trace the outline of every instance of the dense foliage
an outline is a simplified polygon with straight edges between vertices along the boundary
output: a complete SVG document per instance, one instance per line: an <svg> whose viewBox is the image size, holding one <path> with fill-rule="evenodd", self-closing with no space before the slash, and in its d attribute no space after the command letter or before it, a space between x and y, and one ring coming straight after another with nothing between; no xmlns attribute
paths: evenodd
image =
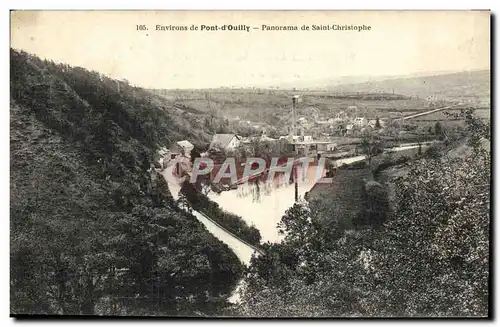
<svg viewBox="0 0 500 327"><path fill-rule="evenodd" d="M184 212L174 203L165 181L151 167L158 146L174 139L191 137L202 142L206 136L194 130L188 121L178 124L165 103L142 90L84 69L55 64L11 49L11 213L11 313L34 314L192 315L197 312L209 313L222 308L243 271L237 256L225 245L212 236L195 217Z"/></svg>
<svg viewBox="0 0 500 327"><path fill-rule="evenodd" d="M423 158L411 164L409 172L395 181L397 189L394 210L388 219L377 228L345 229L335 211L324 211L322 201L297 204L286 212L280 226L286 237L281 244L265 244L266 254L254 259L246 278L246 287L242 293L241 315L249 316L488 316L490 201L490 153L484 146L489 137L489 127L470 116L470 153L455 157ZM370 187L379 194L383 191L375 184Z"/></svg>
<svg viewBox="0 0 500 327"><path fill-rule="evenodd" d="M388 191L386 186L376 181L367 181L364 186L363 191L363 209L357 220L355 222L355 227L361 227L366 226L376 228L380 227L388 220L390 213L390 207Z"/></svg>
<svg viewBox="0 0 500 327"><path fill-rule="evenodd" d="M261 236L259 230L253 226L249 226L241 217L223 210L216 202L210 200L207 196L196 189L194 185L188 181L185 181L182 186L181 192L192 207L192 208L205 214L227 230L248 243L255 246L260 246Z"/></svg>

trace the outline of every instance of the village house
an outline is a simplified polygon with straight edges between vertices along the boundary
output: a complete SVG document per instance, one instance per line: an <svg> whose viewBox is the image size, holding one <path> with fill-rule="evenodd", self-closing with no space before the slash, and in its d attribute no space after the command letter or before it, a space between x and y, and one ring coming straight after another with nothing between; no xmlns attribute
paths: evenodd
<svg viewBox="0 0 500 327"><path fill-rule="evenodd" d="M305 142L311 142L313 141L313 137L309 135L302 135L301 138L302 141Z"/></svg>
<svg viewBox="0 0 500 327"><path fill-rule="evenodd" d="M356 117L353 122L354 125L357 126L361 127L366 125L367 123L367 121L365 117Z"/></svg>
<svg viewBox="0 0 500 327"><path fill-rule="evenodd" d="M192 169L191 162L190 160L187 156L181 155L179 156L178 156L176 161L175 164L175 169L174 173L179 177L183 177L186 173L187 174L191 173Z"/></svg>
<svg viewBox="0 0 500 327"><path fill-rule="evenodd" d="M331 119L331 122L334 123L338 124L339 123L346 122L348 120L348 116L344 111L340 111L342 112L336 114L335 118Z"/></svg>
<svg viewBox="0 0 500 327"><path fill-rule="evenodd" d="M158 149L158 153L160 157L164 157L170 154L170 150L165 147L162 147L162 149L161 147L159 151Z"/></svg>
<svg viewBox="0 0 500 327"><path fill-rule="evenodd" d="M349 135L353 134L354 130L354 124L347 124L345 128L345 135Z"/></svg>
<svg viewBox="0 0 500 327"><path fill-rule="evenodd" d="M232 134L215 134L213 137L212 141L210 144L210 149L218 149L228 151L232 151L236 149L240 144L241 143L241 139L238 135Z"/></svg>
<svg viewBox="0 0 500 327"><path fill-rule="evenodd" d="M313 142L316 147L316 154L322 154L328 152L332 152L336 150L337 148L337 144L333 142L326 140L321 140L323 141L317 140L319 141L313 141Z"/></svg>
<svg viewBox="0 0 500 327"><path fill-rule="evenodd" d="M368 121L368 126L370 126L372 128L376 128L377 122L376 118ZM386 124L386 123L383 119L379 119L379 124L381 128L385 126Z"/></svg>
<svg viewBox="0 0 500 327"><path fill-rule="evenodd" d="M305 155L314 156L328 152L334 151L337 147L335 143L328 141L311 140L303 141L302 140L291 144L292 148L290 149L298 155Z"/></svg>
<svg viewBox="0 0 500 327"><path fill-rule="evenodd" d="M179 154L183 154L187 156L190 156L191 151L194 147L194 145L190 142L186 140L181 140L183 141L174 142L176 143L172 144L170 148L172 155Z"/></svg>
<svg viewBox="0 0 500 327"><path fill-rule="evenodd" d="M171 151L165 147L163 147L158 150L159 159L158 163L160 164L160 168L162 169L166 168L171 158Z"/></svg>

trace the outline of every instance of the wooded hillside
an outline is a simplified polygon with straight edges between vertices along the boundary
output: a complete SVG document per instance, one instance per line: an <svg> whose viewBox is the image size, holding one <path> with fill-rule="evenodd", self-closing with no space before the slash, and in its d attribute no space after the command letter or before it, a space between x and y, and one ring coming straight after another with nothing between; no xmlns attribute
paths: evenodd
<svg viewBox="0 0 500 327"><path fill-rule="evenodd" d="M211 235L195 217L180 210L174 202L164 180L151 169L158 146L184 138L205 143L209 136L197 128L196 117L171 114L172 108L148 92L84 69L45 61L22 52L11 50L11 173L11 230L11 313L51 314L192 315L196 312L210 313L224 306L242 272L242 265L230 249Z"/></svg>

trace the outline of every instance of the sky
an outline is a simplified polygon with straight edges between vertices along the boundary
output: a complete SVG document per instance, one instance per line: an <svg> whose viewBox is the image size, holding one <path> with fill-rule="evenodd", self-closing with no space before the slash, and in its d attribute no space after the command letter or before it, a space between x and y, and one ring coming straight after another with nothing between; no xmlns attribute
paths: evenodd
<svg viewBox="0 0 500 327"><path fill-rule="evenodd" d="M425 72L490 69L490 13L486 11L310 11L156 11L12 11L11 16L11 48L21 49L47 59L97 71L114 78L128 79L134 85L149 88L202 88L242 86L271 86L304 84L346 76L371 76L406 75ZM196 26L248 25L251 30L221 31L156 31L156 25ZM301 25L369 25L371 30L359 31L301 31ZM262 24L271 26L296 25L299 31L263 31ZM146 25L147 31L137 29L137 25Z"/></svg>

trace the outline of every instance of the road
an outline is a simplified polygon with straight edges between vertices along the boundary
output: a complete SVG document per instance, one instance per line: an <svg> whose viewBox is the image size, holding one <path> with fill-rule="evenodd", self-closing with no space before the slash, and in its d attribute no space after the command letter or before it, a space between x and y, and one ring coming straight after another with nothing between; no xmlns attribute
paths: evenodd
<svg viewBox="0 0 500 327"><path fill-rule="evenodd" d="M240 239L219 225L214 221L204 214L194 210L191 213L205 226L210 233L222 242L226 244L236 255L244 265L248 266L253 255L260 252L244 241ZM181 188L180 184L180 180L173 175L172 170L175 165L175 161L172 161L167 168L166 168L160 173L166 180L172 195L176 201L179 197L179 193ZM243 285L243 280L240 280L232 295L228 299L230 303L235 303L239 302L239 291Z"/></svg>
<svg viewBox="0 0 500 327"><path fill-rule="evenodd" d="M436 112L442 111L447 109L451 109L458 106L459 105L454 105L450 106L439 108L424 112L411 115L400 118L393 119L395 120L393 121L405 120L427 115L432 114Z"/></svg>
<svg viewBox="0 0 500 327"><path fill-rule="evenodd" d="M248 265L253 254L259 251L246 242L240 239L230 232L225 229L206 215L193 209L192 213L207 229L211 233L217 238L229 246L234 252L244 265ZM161 172L161 173L167 182L172 195L176 201L179 197L179 193L181 188L180 184L180 180L175 177L172 173L173 163Z"/></svg>

